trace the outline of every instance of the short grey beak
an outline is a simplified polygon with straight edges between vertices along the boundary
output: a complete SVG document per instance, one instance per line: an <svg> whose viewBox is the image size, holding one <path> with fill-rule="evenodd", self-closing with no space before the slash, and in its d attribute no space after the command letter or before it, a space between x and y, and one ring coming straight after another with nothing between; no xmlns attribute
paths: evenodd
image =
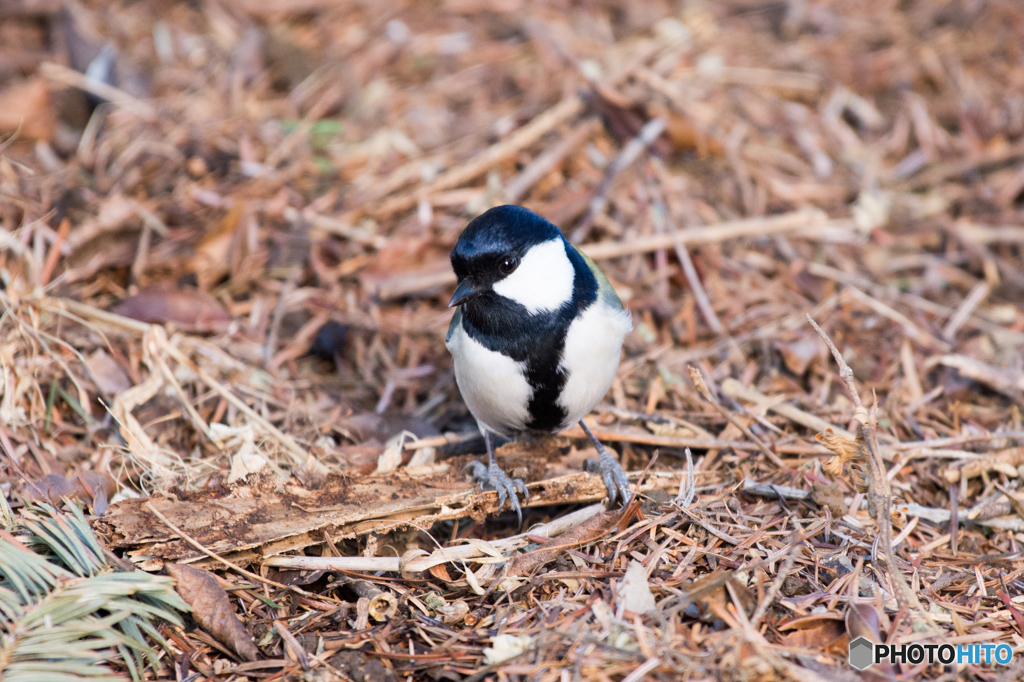
<svg viewBox="0 0 1024 682"><path fill-rule="evenodd" d="M452 296L449 303L449 307L453 307L459 305L473 296L477 293L466 278L459 283Z"/></svg>

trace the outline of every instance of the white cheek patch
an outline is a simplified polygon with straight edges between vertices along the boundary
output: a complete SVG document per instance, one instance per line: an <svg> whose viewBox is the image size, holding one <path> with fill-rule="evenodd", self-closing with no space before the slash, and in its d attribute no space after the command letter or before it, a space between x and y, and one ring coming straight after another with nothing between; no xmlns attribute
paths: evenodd
<svg viewBox="0 0 1024 682"><path fill-rule="evenodd" d="M565 242L558 238L534 246L527 251L517 269L510 275L493 285L493 290L498 294L521 304L532 314L555 311L572 298L574 279L574 268L566 254Z"/></svg>

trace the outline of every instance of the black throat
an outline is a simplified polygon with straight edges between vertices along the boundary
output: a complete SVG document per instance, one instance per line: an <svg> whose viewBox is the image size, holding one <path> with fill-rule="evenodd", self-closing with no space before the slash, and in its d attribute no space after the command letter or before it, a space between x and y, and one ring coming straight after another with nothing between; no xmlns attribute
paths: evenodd
<svg viewBox="0 0 1024 682"><path fill-rule="evenodd" d="M573 292L570 300L554 311L531 315L523 305L489 291L462 304L462 325L466 333L490 350L498 352L518 362L525 363L527 381L534 390L528 407L530 419L526 426L531 430L551 432L561 427L567 416L566 411L557 402L568 376L560 366L567 332L573 320L597 299L597 280L581 256L568 242L564 242L567 255L574 268Z"/></svg>

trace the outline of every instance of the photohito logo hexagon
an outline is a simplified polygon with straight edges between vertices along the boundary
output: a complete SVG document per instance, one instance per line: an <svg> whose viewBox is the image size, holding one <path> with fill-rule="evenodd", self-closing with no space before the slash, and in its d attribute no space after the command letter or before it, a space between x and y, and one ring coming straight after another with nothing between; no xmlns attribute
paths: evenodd
<svg viewBox="0 0 1024 682"><path fill-rule="evenodd" d="M873 663L873 658L874 644L869 640L864 637L858 637L849 644L849 661L850 665L859 670L864 670Z"/></svg>

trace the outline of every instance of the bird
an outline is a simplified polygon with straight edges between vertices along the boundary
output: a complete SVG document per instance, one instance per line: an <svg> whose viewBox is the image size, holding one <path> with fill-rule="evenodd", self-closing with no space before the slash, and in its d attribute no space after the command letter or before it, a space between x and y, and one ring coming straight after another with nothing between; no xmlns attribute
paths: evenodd
<svg viewBox="0 0 1024 682"><path fill-rule="evenodd" d="M598 459L585 462L585 470L602 475L612 505L620 497L624 505L630 498L628 479L623 468L583 421L609 390L617 372L624 340L633 328L632 317L599 267L568 241L554 224L522 206L506 205L491 208L470 221L449 256L458 283L448 305L455 309L446 337L458 388L484 439L489 465L474 460L465 469L482 489L497 490L500 510L508 499L522 526L522 513L517 491L529 502L529 495L523 480L509 477L496 463L492 439L494 435L514 438L524 434L555 433L578 423L597 449Z"/></svg>

